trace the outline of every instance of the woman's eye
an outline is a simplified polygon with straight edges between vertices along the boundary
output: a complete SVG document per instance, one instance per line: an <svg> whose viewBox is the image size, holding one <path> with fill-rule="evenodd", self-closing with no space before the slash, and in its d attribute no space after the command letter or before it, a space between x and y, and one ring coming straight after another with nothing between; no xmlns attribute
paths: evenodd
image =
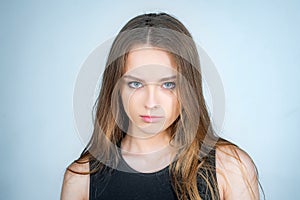
<svg viewBox="0 0 300 200"><path fill-rule="evenodd" d="M142 84L140 82L132 81L133 82L129 82L128 85L130 88L134 88L135 89L142 87Z"/></svg>
<svg viewBox="0 0 300 200"><path fill-rule="evenodd" d="M163 84L163 88L168 89L174 89L176 85L174 82L166 82L164 83Z"/></svg>

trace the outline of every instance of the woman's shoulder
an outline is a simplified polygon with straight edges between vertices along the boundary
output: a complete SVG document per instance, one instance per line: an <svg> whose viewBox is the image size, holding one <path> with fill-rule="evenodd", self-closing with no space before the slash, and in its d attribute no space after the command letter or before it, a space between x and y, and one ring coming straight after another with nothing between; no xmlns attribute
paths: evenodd
<svg viewBox="0 0 300 200"><path fill-rule="evenodd" d="M248 153L236 145L226 140L222 139L216 146L216 169L218 184L222 191L222 195L227 199L259 199L258 195L258 179L257 170L255 165L252 159Z"/></svg>
<svg viewBox="0 0 300 200"><path fill-rule="evenodd" d="M61 200L86 200L90 197L88 197L89 193L89 183L90 177L89 173L90 169L89 161L84 159L80 159L73 162L68 166L64 174L64 176L61 194Z"/></svg>
<svg viewBox="0 0 300 200"><path fill-rule="evenodd" d="M222 139L221 142L217 143L215 149L216 155L216 159L218 159L218 161L222 163L226 163L226 166L228 166L228 164L233 165L240 166L240 164L250 167L252 166L253 167L254 163L252 159L248 153L244 150L238 146L226 140Z"/></svg>

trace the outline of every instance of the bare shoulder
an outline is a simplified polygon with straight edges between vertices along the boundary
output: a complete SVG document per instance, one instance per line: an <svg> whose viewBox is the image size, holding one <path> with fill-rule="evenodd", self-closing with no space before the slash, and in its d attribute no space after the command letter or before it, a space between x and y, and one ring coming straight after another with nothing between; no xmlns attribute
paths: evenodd
<svg viewBox="0 0 300 200"><path fill-rule="evenodd" d="M256 170L255 167L254 163L252 159L247 152L236 146L232 145L225 145L223 146L217 146L216 149L216 159L220 165L222 167L231 169L232 167L236 168L237 167L241 167L253 170Z"/></svg>
<svg viewBox="0 0 300 200"><path fill-rule="evenodd" d="M89 196L89 182L90 178L89 174L79 174L81 173L85 173L89 172L89 162L83 163L81 164L74 162L70 165L69 165L65 172L62 187L61 196L61 200L88 200Z"/></svg>
<svg viewBox="0 0 300 200"><path fill-rule="evenodd" d="M252 199L259 199L258 180L256 167L252 159L248 154L248 153L236 146L232 145L224 145L216 147L216 158L217 178L220 191L222 199Z"/></svg>

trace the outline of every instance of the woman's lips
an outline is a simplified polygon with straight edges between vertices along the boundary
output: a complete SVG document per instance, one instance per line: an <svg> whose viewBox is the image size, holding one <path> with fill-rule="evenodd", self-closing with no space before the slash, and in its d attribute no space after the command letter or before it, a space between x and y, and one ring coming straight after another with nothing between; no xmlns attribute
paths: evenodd
<svg viewBox="0 0 300 200"><path fill-rule="evenodd" d="M161 116L150 116L142 115L140 116L143 120L143 121L147 123L151 123L160 121L163 117Z"/></svg>

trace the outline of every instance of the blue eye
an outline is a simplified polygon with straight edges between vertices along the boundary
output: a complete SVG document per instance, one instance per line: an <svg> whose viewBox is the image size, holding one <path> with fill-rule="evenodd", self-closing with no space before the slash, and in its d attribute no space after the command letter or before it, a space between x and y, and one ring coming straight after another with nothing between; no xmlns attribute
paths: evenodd
<svg viewBox="0 0 300 200"><path fill-rule="evenodd" d="M141 83L136 81L131 81L133 82L129 82L128 85L130 88L134 88L135 89L143 87L142 86L142 84Z"/></svg>
<svg viewBox="0 0 300 200"><path fill-rule="evenodd" d="M163 88L168 89L174 89L176 85L174 82L166 82L164 83L163 84Z"/></svg>

